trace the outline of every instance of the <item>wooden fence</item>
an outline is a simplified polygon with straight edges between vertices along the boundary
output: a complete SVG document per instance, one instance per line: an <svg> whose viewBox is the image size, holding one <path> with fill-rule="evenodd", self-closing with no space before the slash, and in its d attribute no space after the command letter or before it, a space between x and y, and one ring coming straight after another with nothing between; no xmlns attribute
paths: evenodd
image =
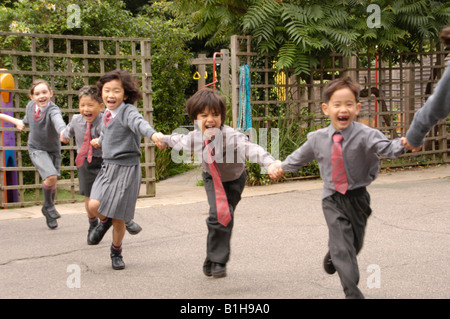
<svg viewBox="0 0 450 319"><path fill-rule="evenodd" d="M323 88L329 80L345 75L350 76L361 84L361 97L362 109L357 120L382 131L390 138L404 136L416 111L423 105L441 76L446 66L444 61L447 53L440 44L424 43L424 49L418 53L384 55L383 59L365 54L349 57L333 54L326 60L321 60L319 66L311 71L309 77L300 78L287 71L279 72L274 68L275 58L270 56L262 56L253 50L251 36L232 36L231 41L231 64L233 127L237 125L239 102L239 67L244 64L249 65L251 77L251 104L254 127L276 127L278 119L284 118L296 121L303 121L300 128L313 130L328 123L321 110ZM450 121L443 119L427 136L425 145L421 152L405 154L400 162L383 159L382 167L403 166L407 164L448 162L448 133Z"/></svg>
<svg viewBox="0 0 450 319"><path fill-rule="evenodd" d="M2 94L12 94L12 104L7 109L4 102L0 108L0 112L11 112L14 117L23 119L26 104L29 100L28 93L31 82L36 78L47 79L54 91L53 100L60 108L67 124L78 111L78 91L82 86L95 83L102 74L114 69L127 69L140 80L143 99L136 104L146 120L152 123L152 105L150 40L142 38L116 38L81 36L70 36L0 32L0 63L1 73L11 75L14 79L13 88L1 88ZM42 204L41 183L39 175L30 161L26 144L28 133L19 133L16 129L1 125L0 133L15 131L15 146L0 145L0 194L1 208ZM62 145L62 157L61 178L58 182L58 189L65 188L70 195L66 199L57 198L55 203L64 203L85 200L78 195L78 182L74 161L76 154L76 147L72 138L69 144ZM143 156L141 165L143 173L143 187L140 196L155 196L155 174L154 143L146 137L142 142ZM15 162L12 167L5 160L5 154L11 151L15 153ZM11 174L17 174L17 185L6 185ZM14 202L7 201L12 194L18 195L18 201ZM25 194L34 189L34 194L30 200ZM31 179L35 181L30 184L23 181Z"/></svg>

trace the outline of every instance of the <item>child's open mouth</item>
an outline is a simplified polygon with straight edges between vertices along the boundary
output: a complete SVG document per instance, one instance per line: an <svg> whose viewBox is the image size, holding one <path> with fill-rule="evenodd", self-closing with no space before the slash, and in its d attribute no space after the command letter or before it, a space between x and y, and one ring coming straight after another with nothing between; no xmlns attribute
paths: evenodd
<svg viewBox="0 0 450 319"><path fill-rule="evenodd" d="M214 126L205 126L205 135L211 136L215 135L216 129L216 127Z"/></svg>
<svg viewBox="0 0 450 319"><path fill-rule="evenodd" d="M338 116L337 118L340 123L342 124L346 124L348 122L349 118L348 116Z"/></svg>
<svg viewBox="0 0 450 319"><path fill-rule="evenodd" d="M90 113L83 113L83 117L88 121L92 120L93 115Z"/></svg>

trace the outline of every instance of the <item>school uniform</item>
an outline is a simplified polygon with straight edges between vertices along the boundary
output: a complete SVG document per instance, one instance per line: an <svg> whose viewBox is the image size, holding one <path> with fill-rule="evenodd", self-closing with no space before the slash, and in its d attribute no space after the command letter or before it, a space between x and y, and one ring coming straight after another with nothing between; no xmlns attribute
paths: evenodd
<svg viewBox="0 0 450 319"><path fill-rule="evenodd" d="M163 142L176 151L184 151L184 156L188 156L193 150L195 157L195 161L200 162L203 170L202 175L209 206L209 216L206 220L208 230L207 241L207 261L220 264L227 264L230 254L230 242L233 226L235 209L240 200L246 182L245 163L247 158L252 163L257 163L266 168L275 160L270 153L266 151L260 146L249 141L247 136L223 124L209 143L217 166L226 195L231 215L231 221L225 226L219 223L217 216L216 197L215 188L205 145L206 138L198 128L186 134L175 133L171 135L164 135ZM181 157L177 159L177 153L172 151L172 157L175 161L183 159Z"/></svg>
<svg viewBox="0 0 450 319"><path fill-rule="evenodd" d="M43 180L52 175L60 176L61 156L61 144L59 138L59 134L66 126L62 117L62 113L57 105L51 102L44 108L39 108L34 101L30 101L26 107L26 113L22 123L30 127L30 132L28 136L28 147L30 158ZM37 109L39 109L39 115L37 115Z"/></svg>
<svg viewBox="0 0 450 319"><path fill-rule="evenodd" d="M450 92L449 88L450 82L450 68L447 67L442 77L437 84L434 92L427 100L422 108L420 108L414 116L413 120L406 134L406 138L409 144L414 147L418 147L424 144L424 139L427 133L441 120L445 119L450 113Z"/></svg>
<svg viewBox="0 0 450 319"><path fill-rule="evenodd" d="M122 103L117 109L111 111L107 110L103 117L103 123L99 143L102 147L103 164L92 187L91 194L91 199L96 199L101 203L98 212L104 216L114 219L129 221L134 218L135 207L141 184L141 178L140 159L141 155L140 146L142 136L150 137L156 132L153 128L142 116L134 105ZM107 112L111 112L111 119L108 119Z"/></svg>
<svg viewBox="0 0 450 319"><path fill-rule="evenodd" d="M318 161L320 172L324 185L322 196L322 207L329 231L329 249L332 262L340 277L345 294L347 298L363 298L363 295L357 286L359 279L359 273L356 256L362 247L367 219L371 215L370 196L366 189L378 175L380 167L379 155L389 158L396 158L405 152L400 139L388 140L383 133L358 122L353 122L345 130L337 131L332 125L308 134L306 142L282 162L282 170L296 172L305 164L315 159ZM348 190L343 194L336 191L332 176L332 156L333 134L341 134L343 138L342 143L342 153L348 185Z"/></svg>
<svg viewBox="0 0 450 319"><path fill-rule="evenodd" d="M43 181L52 175L60 176L61 158L61 144L59 138L59 134L66 126L59 108L55 103L49 102L46 107L42 108L38 107L35 101L30 101L26 107L26 112L22 122L30 128L30 132L28 136L28 148L30 158ZM46 219L47 226L54 230L58 225L56 221L61 216L54 207L54 203L56 195L56 185L49 187L42 183L42 187L44 202L42 212Z"/></svg>
<svg viewBox="0 0 450 319"><path fill-rule="evenodd" d="M101 148L92 148L92 162L85 160L81 167L77 167L79 183L79 194L88 197L90 197L91 188L100 170L103 161ZM84 137L87 127L87 122L81 114L77 114L72 117L71 121L67 126L63 133L63 138L70 138L75 137L75 141L77 146L77 153L80 153L80 149L84 141ZM101 130L103 123L103 113L99 113L92 123L90 128L91 140L100 137Z"/></svg>

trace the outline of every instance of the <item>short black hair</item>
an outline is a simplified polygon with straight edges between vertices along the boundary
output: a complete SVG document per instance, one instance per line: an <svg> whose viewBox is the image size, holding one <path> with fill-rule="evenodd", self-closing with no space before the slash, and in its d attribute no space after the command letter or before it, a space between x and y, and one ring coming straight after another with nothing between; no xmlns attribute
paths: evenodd
<svg viewBox="0 0 450 319"><path fill-rule="evenodd" d="M127 103L132 104L137 101L142 97L141 91L140 91L137 78L127 71L118 69L109 72L104 75L99 79L97 83L97 87L101 95L102 89L104 84L113 80L120 80L125 93L126 100L125 98L124 102Z"/></svg>
<svg viewBox="0 0 450 319"><path fill-rule="evenodd" d="M197 118L198 114L202 112L207 108L221 115L221 126L224 123L226 115L226 104L225 100L222 95L221 95L214 90L210 88L205 88L198 91L191 97L186 101L186 110L191 121L194 122Z"/></svg>
<svg viewBox="0 0 450 319"><path fill-rule="evenodd" d="M101 96L99 93L97 86L92 85L88 85L83 87L78 91L78 96L80 99L85 96L89 97L99 102L100 104L103 103Z"/></svg>
<svg viewBox="0 0 450 319"><path fill-rule="evenodd" d="M349 77L345 77L341 78L338 78L328 82L324 89L323 96L324 103L328 103L331 98L331 97L336 91L344 88L348 88L352 91L355 96L356 102L359 102L360 86L353 82L351 78Z"/></svg>

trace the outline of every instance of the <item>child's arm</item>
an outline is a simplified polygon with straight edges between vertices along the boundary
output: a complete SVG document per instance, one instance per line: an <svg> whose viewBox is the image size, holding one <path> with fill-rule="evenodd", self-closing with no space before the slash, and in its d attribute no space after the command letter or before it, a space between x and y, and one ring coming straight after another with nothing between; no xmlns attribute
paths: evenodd
<svg viewBox="0 0 450 319"><path fill-rule="evenodd" d="M283 171L298 172L301 168L301 167L315 159L314 149L312 145L311 141L306 141L305 143L292 153L282 162L281 167ZM309 137L311 133L307 135Z"/></svg>
<svg viewBox="0 0 450 319"><path fill-rule="evenodd" d="M58 134L62 134L61 133L66 127L66 125L63 119L61 111L58 106L57 108L53 108L52 107L50 116L55 129Z"/></svg>
<svg viewBox="0 0 450 319"><path fill-rule="evenodd" d="M16 127L19 131L23 131L25 129L25 125L22 120L18 119L17 119L6 114L0 113L0 120L9 122L15 125Z"/></svg>
<svg viewBox="0 0 450 319"><path fill-rule="evenodd" d="M388 158L396 158L400 156L406 152L406 150L403 144L402 139L398 138L390 140L381 132L377 130L372 130L371 134L368 135L368 140L367 144L377 155L382 156Z"/></svg>
<svg viewBox="0 0 450 319"><path fill-rule="evenodd" d="M411 150L419 150L421 145L423 145L425 136L432 127L436 125L438 121L446 118L450 113L450 92L449 88L450 82L450 67L447 67L442 77L439 81L434 92L427 100L421 109L418 110L414 117L410 127L406 134L406 141L405 145L410 147Z"/></svg>
<svg viewBox="0 0 450 319"><path fill-rule="evenodd" d="M68 143L70 139L71 138L75 136L74 126L72 125L74 118L72 118L72 121L67 125L65 129L63 129L60 133L60 141L64 143Z"/></svg>

